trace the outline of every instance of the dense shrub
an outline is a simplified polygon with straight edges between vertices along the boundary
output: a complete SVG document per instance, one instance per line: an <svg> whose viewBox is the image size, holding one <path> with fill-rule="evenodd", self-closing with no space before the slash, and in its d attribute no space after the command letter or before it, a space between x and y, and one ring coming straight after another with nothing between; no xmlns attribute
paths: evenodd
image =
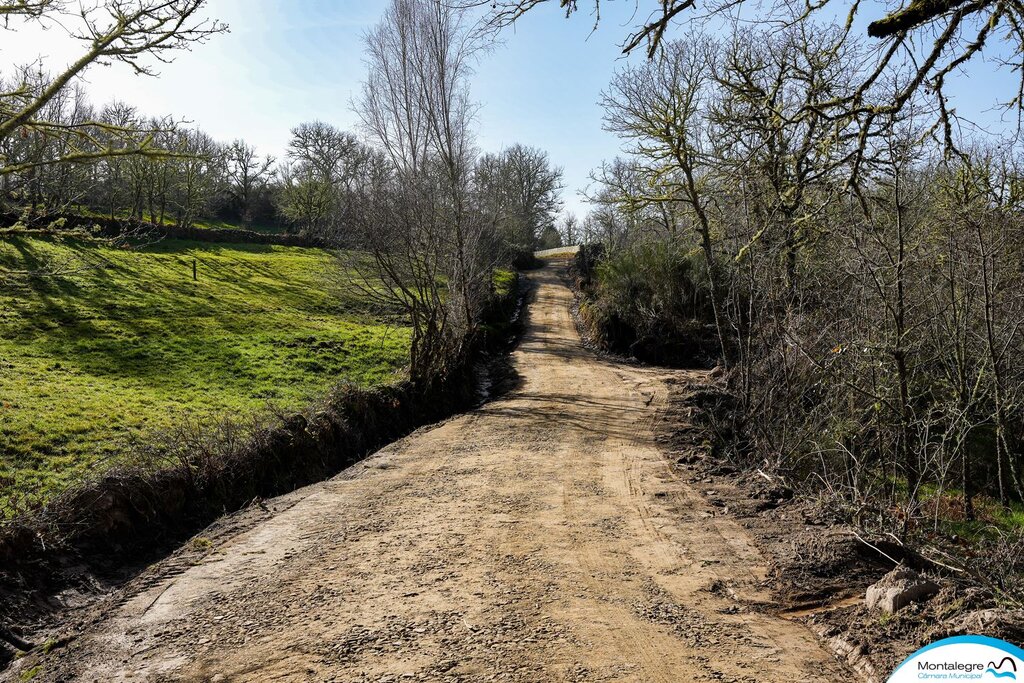
<svg viewBox="0 0 1024 683"><path fill-rule="evenodd" d="M712 322L711 296L701 257L668 242L644 242L596 259L594 249L584 249L576 256L577 272L582 273L590 296L580 308L597 340L610 350L630 354L641 360L670 365L705 366L713 363L719 347Z"/></svg>

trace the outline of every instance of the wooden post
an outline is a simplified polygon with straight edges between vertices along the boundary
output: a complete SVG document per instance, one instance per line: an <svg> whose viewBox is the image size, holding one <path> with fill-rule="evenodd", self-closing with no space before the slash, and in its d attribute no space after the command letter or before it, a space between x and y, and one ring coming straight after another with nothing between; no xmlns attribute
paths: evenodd
<svg viewBox="0 0 1024 683"><path fill-rule="evenodd" d="M193 259L192 266L193 281L197 281L197 259Z"/></svg>

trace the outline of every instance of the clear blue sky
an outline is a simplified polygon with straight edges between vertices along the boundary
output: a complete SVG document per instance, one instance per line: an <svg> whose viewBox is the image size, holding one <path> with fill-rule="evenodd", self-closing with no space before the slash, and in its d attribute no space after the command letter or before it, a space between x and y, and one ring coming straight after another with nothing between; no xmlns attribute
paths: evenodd
<svg viewBox="0 0 1024 683"><path fill-rule="evenodd" d="M195 122L216 138L226 141L241 137L266 153L282 155L292 125L318 118L344 128L356 127L350 104L364 75L361 35L379 19L387 0L211 0L209 14L229 24L232 30L160 67L160 79L137 77L122 66L95 67L87 75L95 102L119 98L150 114L171 114ZM602 22L594 33L592 17L584 10L567 22L555 2L539 7L502 36L502 43L478 65L472 96L479 102L479 146L488 151L519 142L544 148L565 171L567 207L581 214L586 210L577 193L587 185L589 171L617 153L618 141L600 129L602 113L596 102L615 69L625 65L617 47L636 19L633 1L602 2ZM0 69L42 56L55 67L70 60L76 49L57 32L21 31L14 33L0 31ZM960 107L976 115L994 104L996 78L992 65L978 62L954 86Z"/></svg>

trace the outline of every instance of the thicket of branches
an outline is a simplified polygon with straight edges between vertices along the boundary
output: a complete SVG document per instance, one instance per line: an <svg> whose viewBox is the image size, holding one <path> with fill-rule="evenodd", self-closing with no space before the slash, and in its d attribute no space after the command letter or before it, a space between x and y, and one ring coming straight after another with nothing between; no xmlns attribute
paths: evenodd
<svg viewBox="0 0 1024 683"><path fill-rule="evenodd" d="M168 117L151 117L120 101L97 108L90 100L83 84L75 82L51 95L36 114L46 124L16 127L10 135L0 137L0 207L6 214L22 214L27 221L40 222L63 215L87 212L115 219L124 218L176 224L189 228L200 219L223 219L247 225L281 223L298 230L317 227L296 208L301 202L286 191L294 185L287 165L279 170L273 157L263 156L244 140L220 143L196 126L175 121ZM55 77L36 68L23 67L0 79L0 90L39 93L49 88ZM297 127L293 146L298 145L301 133L314 124ZM63 135L52 131L74 131Z"/></svg>
<svg viewBox="0 0 1024 683"><path fill-rule="evenodd" d="M198 134L179 133L170 119L145 119L119 103L98 110L87 101L80 79L95 64L121 63L141 75L155 75L154 65L172 60L174 54L227 29L222 23L201 16L206 0L118 0L72 3L61 0L18 0L0 5L0 32L15 31L35 22L82 45L79 54L58 73L48 74L38 64L8 65L0 72L0 209L23 208L30 214L52 212L80 202L114 211L129 208L139 214L145 204L154 215L159 203L162 214L173 201L187 214L196 202L189 180L181 180L172 192L169 163L157 163L173 156L184 157L207 144ZM181 171L180 175L195 174L195 168Z"/></svg>
<svg viewBox="0 0 1024 683"><path fill-rule="evenodd" d="M1001 105L1018 114L1024 104L1024 9L1017 4L990 0L912 0L895 4L865 3L858 0L711 0L703 4L693 0L620 0L634 9L620 46L625 55L641 49L653 59L678 29L692 34L705 25L758 25L773 31L838 18L836 28L845 40L870 37L869 49L848 56L858 67L846 92L819 104L842 105L845 116L853 116L861 136L869 135L872 128L916 98L928 98L936 108L935 115L950 147L961 121L955 109L949 106L947 82L962 77L962 66L986 58L985 69L1002 68L1017 82L1007 93L985 93L990 105ZM458 0L461 7L486 7L485 33L513 25L525 14L554 4L554 0ZM587 12L595 27L603 20L602 10L617 0L556 0L566 18ZM894 70L902 71L906 77L894 84L886 100L871 99L869 92Z"/></svg>
<svg viewBox="0 0 1024 683"><path fill-rule="evenodd" d="M718 354L727 371L730 404L716 424L734 457L832 492L856 516L902 535L930 515L975 519L981 493L1004 503L1024 499L1024 274L1023 170L1019 149L960 138L947 146L936 106L923 96L910 98L898 111L883 109L914 75L914 67L892 70L857 97L880 113L866 130L848 100L864 81L854 56L865 48L842 28L799 23L781 31L744 29L721 41L702 36L664 43L654 59L619 73L605 94L606 126L625 138L627 154L596 172L595 209L582 226L589 239L606 244L602 286L618 315L638 328L683 315L701 320L717 340ZM654 272L671 273L682 282L674 290L703 305L680 310L641 279L614 277L625 261ZM701 268L650 265L657 259ZM652 251L650 243L672 246Z"/></svg>

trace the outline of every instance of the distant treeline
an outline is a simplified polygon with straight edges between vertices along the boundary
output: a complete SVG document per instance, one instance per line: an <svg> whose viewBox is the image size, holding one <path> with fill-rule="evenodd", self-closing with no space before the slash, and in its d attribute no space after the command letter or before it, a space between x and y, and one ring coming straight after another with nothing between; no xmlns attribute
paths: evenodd
<svg viewBox="0 0 1024 683"><path fill-rule="evenodd" d="M295 127L284 160L261 154L244 140L221 143L197 127L141 115L134 107L118 102L98 108L91 104L82 85L61 89L37 115L53 126L77 131L73 139L30 128L0 141L0 154L10 172L0 173L0 208L6 216L36 224L51 218L83 216L102 226L118 226L124 220L162 225L169 236L207 238L207 234L194 232L197 223L223 221L246 228L253 226L282 226L279 232L310 237L302 244L351 240L345 231L356 195L369 187L392 165L385 152L363 141L357 134L317 121ZM471 171L475 193L515 251L531 251L543 230L553 225L562 175L541 150L515 145L501 153L481 156ZM24 70L14 79L0 81L0 90L43 91L52 80L43 72ZM278 243L277 238L225 233L218 238Z"/></svg>

